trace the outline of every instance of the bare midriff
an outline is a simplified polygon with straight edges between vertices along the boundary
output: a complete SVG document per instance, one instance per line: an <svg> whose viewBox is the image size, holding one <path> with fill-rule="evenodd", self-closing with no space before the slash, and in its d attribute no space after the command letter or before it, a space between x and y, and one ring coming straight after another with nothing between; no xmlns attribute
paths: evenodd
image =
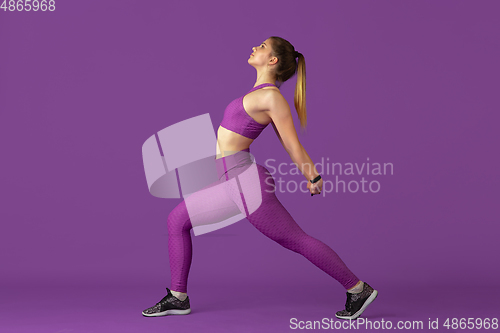
<svg viewBox="0 0 500 333"><path fill-rule="evenodd" d="M242 150L249 148L254 139L251 139L229 130L221 126L219 126L217 134L216 155L216 159L230 155Z"/></svg>

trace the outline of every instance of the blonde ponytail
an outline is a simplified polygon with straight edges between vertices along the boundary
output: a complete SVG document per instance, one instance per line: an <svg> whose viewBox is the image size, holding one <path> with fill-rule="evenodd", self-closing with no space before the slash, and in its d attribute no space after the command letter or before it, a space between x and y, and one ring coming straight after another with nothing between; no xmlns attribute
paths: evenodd
<svg viewBox="0 0 500 333"><path fill-rule="evenodd" d="M306 75L305 60L304 56L300 53L298 53L298 58L297 79L295 91L294 96L294 103L300 122L302 130L306 130L307 124L306 96Z"/></svg>

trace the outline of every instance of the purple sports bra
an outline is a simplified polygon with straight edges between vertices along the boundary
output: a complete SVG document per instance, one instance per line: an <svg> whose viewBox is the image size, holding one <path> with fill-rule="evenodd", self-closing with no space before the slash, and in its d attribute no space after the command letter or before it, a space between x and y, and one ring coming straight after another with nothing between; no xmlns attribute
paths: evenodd
<svg viewBox="0 0 500 333"><path fill-rule="evenodd" d="M251 117L245 110L243 104L243 99L246 94L234 100L226 107L222 121L220 126L251 139L256 139L267 125L260 124ZM264 83L251 89L247 94L258 89L268 86L275 86L274 84L268 83Z"/></svg>

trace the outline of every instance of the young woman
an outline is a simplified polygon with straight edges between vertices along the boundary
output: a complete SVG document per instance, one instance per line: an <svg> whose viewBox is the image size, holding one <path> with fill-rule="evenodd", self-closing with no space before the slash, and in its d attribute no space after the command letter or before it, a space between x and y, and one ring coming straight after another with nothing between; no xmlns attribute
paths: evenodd
<svg viewBox="0 0 500 333"><path fill-rule="evenodd" d="M167 288L167 295L155 305L141 312L145 316L162 316L170 314L187 314L191 312L187 290L187 280L191 263L192 249L190 230L195 226L220 222L232 216L243 213L251 224L268 237L285 247L304 256L319 268L335 279L346 288L347 299L345 309L337 312L336 317L343 319L354 319L360 316L364 310L376 297L378 292L355 276L333 250L322 242L306 234L279 201L276 196L274 179L266 168L253 162L249 147L267 125L271 123L283 147L308 181L307 187L312 195L321 193L323 182L311 159L298 139L289 105L280 92L279 86L297 73L297 79L294 102L302 127L306 128L305 71L305 59L289 42L279 37L274 36L267 39L259 46L252 48L253 52L247 62L257 70L257 79L255 85L247 94L232 101L226 108L222 122L218 130L215 162L219 180L192 194L171 211L167 220L172 289Z"/></svg>

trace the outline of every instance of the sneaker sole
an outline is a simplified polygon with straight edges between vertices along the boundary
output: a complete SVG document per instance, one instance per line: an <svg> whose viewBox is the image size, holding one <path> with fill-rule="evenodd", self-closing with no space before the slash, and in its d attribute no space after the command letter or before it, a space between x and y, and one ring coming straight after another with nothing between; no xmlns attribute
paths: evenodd
<svg viewBox="0 0 500 333"><path fill-rule="evenodd" d="M338 316L336 313L336 317L342 319L355 319L357 318L363 313L367 306L373 302L377 296L379 291L375 290L373 292L365 302L361 308L355 314L351 316Z"/></svg>
<svg viewBox="0 0 500 333"><path fill-rule="evenodd" d="M169 310L157 313L150 314L146 314L143 312L141 313L145 316L150 317L162 316L171 315L186 315L190 313L192 309L182 310L170 309L172 310Z"/></svg>

